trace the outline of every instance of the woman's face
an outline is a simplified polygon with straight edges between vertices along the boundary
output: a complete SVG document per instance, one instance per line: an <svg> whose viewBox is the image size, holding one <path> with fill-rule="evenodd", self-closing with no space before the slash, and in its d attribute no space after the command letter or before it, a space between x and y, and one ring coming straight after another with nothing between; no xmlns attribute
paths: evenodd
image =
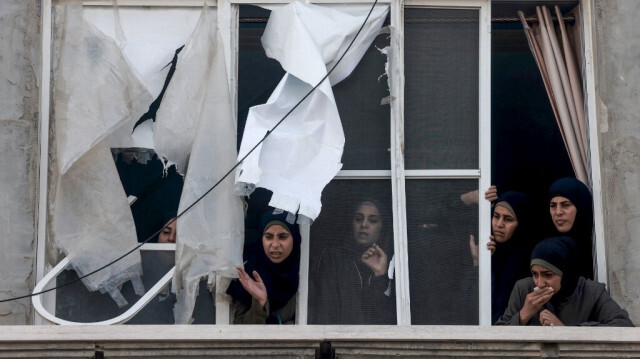
<svg viewBox="0 0 640 359"><path fill-rule="evenodd" d="M354 238L357 243L362 244L372 244L378 242L382 228L382 222L378 208L373 205L363 204L357 210L354 216L353 225Z"/></svg>
<svg viewBox="0 0 640 359"><path fill-rule="evenodd" d="M293 249L293 237L287 229L280 225L273 225L263 232L262 240L264 252L270 261L277 264L283 262L291 253Z"/></svg>
<svg viewBox="0 0 640 359"><path fill-rule="evenodd" d="M495 241L499 243L503 243L509 240L513 235L518 225L518 222L515 216L506 208L502 206L495 206L494 213L492 219L492 228Z"/></svg>
<svg viewBox="0 0 640 359"><path fill-rule="evenodd" d="M535 264L531 266L531 271L534 282L536 286L540 289L544 289L548 287L553 288L553 293L558 293L561 288L561 283L562 277L547 268L540 265Z"/></svg>
<svg viewBox="0 0 640 359"><path fill-rule="evenodd" d="M550 212L552 220L555 226L560 233L565 233L570 231L575 221L577 210L576 206L568 199L564 197L558 196L552 198L550 202Z"/></svg>
<svg viewBox="0 0 640 359"><path fill-rule="evenodd" d="M174 218L169 221L165 226L165 228L163 228L158 236L158 243L175 243L176 241L176 229L177 219Z"/></svg>

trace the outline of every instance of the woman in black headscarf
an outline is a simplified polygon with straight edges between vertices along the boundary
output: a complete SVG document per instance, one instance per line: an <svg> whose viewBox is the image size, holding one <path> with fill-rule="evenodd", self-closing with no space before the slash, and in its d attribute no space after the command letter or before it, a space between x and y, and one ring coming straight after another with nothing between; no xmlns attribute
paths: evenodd
<svg viewBox="0 0 640 359"><path fill-rule="evenodd" d="M509 191L499 197L492 209L492 234L487 246L492 252L491 270L492 276L492 323L496 322L503 313L507 305L511 291L518 280L529 276L530 272L528 263L533 246L529 237L530 229L530 201L524 193L513 191Z"/></svg>
<svg viewBox="0 0 640 359"><path fill-rule="evenodd" d="M501 325L583 326L634 326L626 312L609 296L604 284L596 282L578 275L576 269L576 249L575 241L569 237L550 237L541 242L534 248L530 262L532 277L519 280L513 290L507 308L496 324Z"/></svg>
<svg viewBox="0 0 640 359"><path fill-rule="evenodd" d="M352 220L352 233L338 246L326 248L321 254L310 284L310 297L313 302L310 308L310 323L317 324L396 324L395 305L395 298L388 272L392 256L391 227L391 217L381 204L374 200L369 199L361 202L355 208Z"/></svg>
<svg viewBox="0 0 640 359"><path fill-rule="evenodd" d="M550 204L550 212L551 220L554 226L553 235L560 236L569 236L575 240L578 248L578 273L586 278L593 279L592 235L593 221L593 206L591 193L585 184L575 178L566 177L556 181L550 186L548 199Z"/></svg>
<svg viewBox="0 0 640 359"><path fill-rule="evenodd" d="M233 297L234 324L295 324L296 303L295 296L298 289L299 279L301 237L297 225L289 224L286 220L288 213L273 214L273 208L260 219L261 239L249 247L244 254L245 264L244 268L238 267L239 278L231 283L226 293Z"/></svg>

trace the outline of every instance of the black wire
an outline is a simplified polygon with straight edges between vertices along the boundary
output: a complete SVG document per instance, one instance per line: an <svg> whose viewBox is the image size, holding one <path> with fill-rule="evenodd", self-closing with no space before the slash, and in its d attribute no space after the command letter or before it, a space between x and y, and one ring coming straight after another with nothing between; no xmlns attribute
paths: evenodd
<svg viewBox="0 0 640 359"><path fill-rule="evenodd" d="M358 36L366 24L370 16L378 1L379 0L375 0L363 23L352 40L339 59L321 80L290 110L275 124L271 130L267 131L264 137L244 156L219 180L210 188L189 206L168 222L161 228L135 247L111 262L91 272L70 281L39 292L17 297L1 300L0 303L27 298L42 294L67 286L92 275L114 264L135 251L143 245L147 243L162 231L197 204L233 172L272 132L308 97L327 79L348 52Z"/></svg>

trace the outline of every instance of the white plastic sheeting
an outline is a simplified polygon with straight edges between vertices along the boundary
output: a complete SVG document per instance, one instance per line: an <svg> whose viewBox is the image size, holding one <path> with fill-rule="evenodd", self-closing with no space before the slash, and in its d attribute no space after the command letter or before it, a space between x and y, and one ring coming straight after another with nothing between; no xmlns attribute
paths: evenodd
<svg viewBox="0 0 640 359"><path fill-rule="evenodd" d="M293 213L297 213L312 220L319 215L321 208L321 191L342 167L341 160L344 144L344 135L339 115L331 87L350 74L371 44L386 18L388 7L376 7L349 52L339 64L329 78L329 82L325 81L252 153L247 157L239 168L236 189L239 194L248 195L257 187L263 187L274 192L269 205ZM369 9L367 5L336 8L323 7L296 1L273 10L262 38L262 43L267 55L277 60L287 72L266 103L250 108L238 158L243 158L292 107L328 73L353 39L365 19Z"/></svg>
<svg viewBox="0 0 640 359"><path fill-rule="evenodd" d="M56 7L56 27L59 31L54 51L59 57L55 59L54 126L57 170L54 179L55 191L51 205L51 233L56 245L65 252L79 275L84 275L119 257L137 244L134 222L107 143L106 137L128 120L139 117L152 99L150 95L131 72L116 43L83 20L81 2L72 2ZM143 294L139 252L134 253L83 280L84 284L90 289L109 293L119 306L125 305L126 301L117 288L127 280L132 280L137 294Z"/></svg>
<svg viewBox="0 0 640 359"><path fill-rule="evenodd" d="M179 55L175 73L168 87L158 112L154 134L156 151L177 165L178 170L186 174L179 212L184 211L228 172L235 164L237 154L235 125L233 119L227 79L223 45L218 32L214 11L205 7L191 38ZM244 223L243 204L241 198L234 195L234 179L230 175L200 202L178 219L177 232L176 269L172 287L178 298L174 311L177 325L190 323L200 279L207 276L211 284L216 276L237 277L235 266L242 264L242 250L244 235Z"/></svg>

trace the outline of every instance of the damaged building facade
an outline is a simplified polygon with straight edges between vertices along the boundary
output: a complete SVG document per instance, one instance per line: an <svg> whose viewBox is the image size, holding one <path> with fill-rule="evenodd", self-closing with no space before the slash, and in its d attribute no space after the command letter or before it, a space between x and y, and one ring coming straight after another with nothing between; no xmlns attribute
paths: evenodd
<svg viewBox="0 0 640 359"><path fill-rule="evenodd" d="M373 2L206 1L120 0L115 8L110 1L7 1L0 2L1 135L2 161L2 221L1 300L28 295L38 286L63 284L93 270L129 250L186 208L192 212L178 219L179 237L177 245L150 244L92 277L41 296L0 303L0 355L16 353L138 357L251 354L296 357L340 357L402 355L612 356L632 356L640 354L640 332L632 328L503 328L491 326L490 254L481 247L489 233L490 204L477 196L490 185L525 192L543 208L548 186L557 178L574 175L587 183L594 197L594 273L636 324L640 323L640 233L639 126L635 117L640 76L635 65L640 50L634 16L640 8L633 0L486 1L382 0L367 17ZM229 298L224 292L235 265L242 263L242 249L255 237L257 217L270 206L296 214L303 238L296 324L265 331L260 326L230 326ZM377 204L389 251L390 322L327 317L319 298L327 297L320 281L325 250L351 240L353 208L364 202ZM549 96L522 26L537 24L539 6L563 13L580 71L585 117L583 164L555 120L562 109L550 106ZM290 116L288 110L318 83L322 84ZM206 197L199 197L229 171L231 175ZM469 241L481 244L478 263L474 263ZM79 326L75 323L99 323L120 325ZM336 282L349 273L335 271Z"/></svg>

